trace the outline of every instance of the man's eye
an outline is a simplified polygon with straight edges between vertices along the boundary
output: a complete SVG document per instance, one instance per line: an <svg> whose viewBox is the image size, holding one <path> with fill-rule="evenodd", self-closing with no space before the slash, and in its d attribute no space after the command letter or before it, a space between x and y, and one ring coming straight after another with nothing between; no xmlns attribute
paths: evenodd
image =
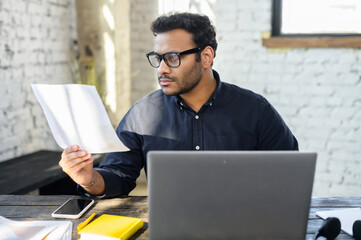
<svg viewBox="0 0 361 240"><path fill-rule="evenodd" d="M161 61L159 60L161 60L159 55L155 55L153 56L156 61L159 62Z"/></svg>
<svg viewBox="0 0 361 240"><path fill-rule="evenodd" d="M168 62L177 62L178 60L178 55L176 54L168 54L167 57Z"/></svg>

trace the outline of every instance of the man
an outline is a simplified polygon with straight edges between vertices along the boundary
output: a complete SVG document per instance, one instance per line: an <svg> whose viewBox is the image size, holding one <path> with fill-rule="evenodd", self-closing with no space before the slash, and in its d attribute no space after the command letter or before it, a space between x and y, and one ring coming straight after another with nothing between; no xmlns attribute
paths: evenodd
<svg viewBox="0 0 361 240"><path fill-rule="evenodd" d="M189 13L179 13L160 17L153 22L151 28L155 36L155 50L146 55L152 67L156 68L161 89L152 93L136 102L119 124L116 133L122 141L130 150L129 152L108 153L100 168L93 169L93 159L90 154L76 146L71 146L64 150L60 164L63 170L77 183L90 194L112 197L122 194L127 194L135 187L135 183L141 169L146 166L146 154L151 150L298 150L298 144L291 132L273 107L261 96L252 92L221 81L217 71L211 70L217 47L215 28L211 24L208 17Z"/></svg>

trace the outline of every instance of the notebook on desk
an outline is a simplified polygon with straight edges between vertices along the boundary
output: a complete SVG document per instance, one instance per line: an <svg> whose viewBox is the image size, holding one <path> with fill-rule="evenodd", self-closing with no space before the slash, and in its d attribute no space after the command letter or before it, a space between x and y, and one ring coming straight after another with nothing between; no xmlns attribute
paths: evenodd
<svg viewBox="0 0 361 240"><path fill-rule="evenodd" d="M316 153L304 153L292 151L243 152L239 151L154 151L148 153L149 232L150 240L167 239L305 239L316 161Z"/></svg>

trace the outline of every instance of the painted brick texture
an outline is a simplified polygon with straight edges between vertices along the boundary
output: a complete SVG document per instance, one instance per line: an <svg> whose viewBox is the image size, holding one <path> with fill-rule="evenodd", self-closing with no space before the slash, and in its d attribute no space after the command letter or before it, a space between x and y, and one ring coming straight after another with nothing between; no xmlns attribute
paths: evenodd
<svg viewBox="0 0 361 240"><path fill-rule="evenodd" d="M0 0L0 81L1 85L0 92L1 99L0 104L0 162L5 160L42 149L57 149L49 128L42 111L34 96L30 86L31 83L71 83L72 79L68 62L71 57L71 41L76 38L76 22L74 1L69 0L38 0L34 1L20 0Z"/></svg>
<svg viewBox="0 0 361 240"><path fill-rule="evenodd" d="M361 196L361 66L361 50L348 48L334 49L330 48L322 49L299 49L277 50L268 49L262 46L261 41L262 32L271 31L271 14L272 0L243 0L241 1L217 1L213 6L216 26L218 31L219 48L214 68L220 72L222 79L252 90L266 97L276 108L290 127L299 141L300 151L318 151L318 158L313 196Z"/></svg>
<svg viewBox="0 0 361 240"><path fill-rule="evenodd" d="M153 79L156 75L155 69L151 67L145 55L147 53L153 50L154 46L154 37L150 29L151 22L157 17L157 1L153 0L132 0L130 5L131 9L131 74L131 87L132 91L131 96L131 102L133 103L142 97L158 88L158 83Z"/></svg>

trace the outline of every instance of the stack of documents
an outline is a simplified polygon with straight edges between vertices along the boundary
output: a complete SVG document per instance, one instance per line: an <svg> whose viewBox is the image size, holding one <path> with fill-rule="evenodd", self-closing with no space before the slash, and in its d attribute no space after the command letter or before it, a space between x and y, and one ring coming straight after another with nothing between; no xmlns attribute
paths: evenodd
<svg viewBox="0 0 361 240"><path fill-rule="evenodd" d="M0 240L18 240L22 239L37 240L41 239L52 240L72 240L72 221L16 221L5 218L0 215Z"/></svg>

